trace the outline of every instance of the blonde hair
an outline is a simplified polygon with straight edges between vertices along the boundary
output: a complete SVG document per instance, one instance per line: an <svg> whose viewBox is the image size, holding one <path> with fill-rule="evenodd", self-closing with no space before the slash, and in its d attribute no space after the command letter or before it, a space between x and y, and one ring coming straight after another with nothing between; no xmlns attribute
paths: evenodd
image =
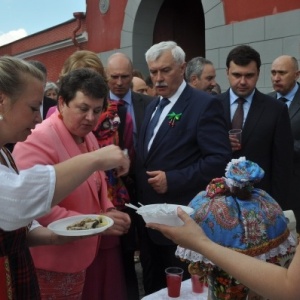
<svg viewBox="0 0 300 300"><path fill-rule="evenodd" d="M20 97L24 90L27 86L28 82L28 75L32 77L37 79L43 83L44 81L44 75L41 71L31 64L21 59L15 57L7 56L2 56L0 59L0 91L7 95L12 101L12 105Z"/></svg>
<svg viewBox="0 0 300 300"><path fill-rule="evenodd" d="M73 53L64 63L63 67L61 71L59 80L66 75L72 71L81 68L89 68L93 69L97 72L103 77L106 82L107 80L104 68L102 63L100 59L95 52L90 51L86 50L81 50Z"/></svg>

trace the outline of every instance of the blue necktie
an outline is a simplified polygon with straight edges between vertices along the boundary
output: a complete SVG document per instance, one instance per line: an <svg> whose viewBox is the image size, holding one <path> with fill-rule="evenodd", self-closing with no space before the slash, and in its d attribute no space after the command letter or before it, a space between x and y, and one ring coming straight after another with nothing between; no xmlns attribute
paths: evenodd
<svg viewBox="0 0 300 300"><path fill-rule="evenodd" d="M145 144L144 142L145 148L145 154L149 153L148 152L148 145L154 133L154 130L159 120L161 114L165 106L169 104L171 102L166 98L162 98L164 99L161 99L154 114L147 127L146 133L145 136Z"/></svg>

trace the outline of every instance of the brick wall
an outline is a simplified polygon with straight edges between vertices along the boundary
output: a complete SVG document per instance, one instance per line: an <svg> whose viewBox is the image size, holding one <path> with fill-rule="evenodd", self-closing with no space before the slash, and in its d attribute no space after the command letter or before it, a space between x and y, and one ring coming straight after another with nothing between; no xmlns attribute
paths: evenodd
<svg viewBox="0 0 300 300"><path fill-rule="evenodd" d="M29 36L9 44L0 47L0 55L7 55L16 56L29 51L50 45L56 43L67 40L72 39L73 35L73 31L78 27L77 19L73 19L68 21L57 26L52 27L45 30ZM44 63L47 68L48 72L48 80L55 82L57 79L63 64L66 59L74 52L79 49L75 45L64 48L32 56L26 56L25 60L38 60ZM81 28L75 33L78 35L86 31L86 23L84 18L81 22ZM87 42L80 44L81 49L87 49Z"/></svg>
<svg viewBox="0 0 300 300"><path fill-rule="evenodd" d="M78 49L75 45L67 46L57 50L48 50L51 45L72 39L74 30L78 27L78 22L75 18L55 26L47 29L14 42L0 47L0 56L5 55L20 56L27 60L39 60L46 65L48 72L48 80L56 81L59 75L62 66L67 57ZM85 49L99 53L120 48L121 33L124 20L124 13L126 6L128 0L115 0L110 2L110 10L105 14L101 14L99 8L99 0L86 0L87 6L86 14L85 18L81 20L81 27L76 33L77 36L86 31L88 37L87 41L80 43L80 49ZM28 54L29 51L37 50L47 46L47 50L40 54Z"/></svg>

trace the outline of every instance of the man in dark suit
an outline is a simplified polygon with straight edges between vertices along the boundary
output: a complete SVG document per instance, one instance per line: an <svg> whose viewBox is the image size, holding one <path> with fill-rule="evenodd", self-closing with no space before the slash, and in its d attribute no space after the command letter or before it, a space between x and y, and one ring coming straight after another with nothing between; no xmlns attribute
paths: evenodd
<svg viewBox="0 0 300 300"><path fill-rule="evenodd" d="M164 203L187 205L198 192L205 189L210 180L224 174L225 167L231 157L231 149L223 115L223 110L219 101L209 94L191 87L184 81L185 64L185 52L174 42L168 41L154 45L145 53L151 77L159 97L148 105L138 141L137 164L138 197L143 204ZM185 270L184 279L188 278L187 263L181 261L175 257L176 245L165 238L159 233L145 227L143 220L139 216L141 262L143 270L143 277L145 293L150 294L166 286L165 268L171 266L182 266ZM151 124L153 119L158 119L158 123L154 127L154 131L152 136ZM158 110L162 112L159 119L156 114ZM168 104L162 109L162 103ZM150 140L146 141L148 135Z"/></svg>
<svg viewBox="0 0 300 300"><path fill-rule="evenodd" d="M136 145L141 125L146 107L154 98L140 93L136 93L131 90L133 74L133 65L129 57L122 53L115 53L108 58L106 72L108 80L109 92L109 99L123 102L125 106L119 106L118 113L121 120L119 130L119 140L124 140L124 147L128 148L129 155L131 160L131 166L129 174L122 178L125 184L129 194L131 203L137 205L136 193L135 170L135 157ZM126 235L121 237L124 267L125 271L127 290L128 292L127 299L138 300L139 296L138 284L135 271L134 256L134 252L137 248L136 237L136 230L135 221L137 214L131 209L126 208L122 210L125 211L130 215L132 221L130 229ZM124 112L130 114L133 125L130 133L126 116Z"/></svg>
<svg viewBox="0 0 300 300"><path fill-rule="evenodd" d="M292 166L292 159L293 143L291 130L287 108L285 104L259 92L256 88L256 84L259 76L261 62L259 53L248 45L241 45L231 50L228 55L226 60L227 72L230 88L224 93L218 96L224 107L228 130L232 129L232 120L238 105L239 99L243 99L242 140L241 144L233 137L230 136L234 159L244 155L248 160L256 162L265 171L265 175L263 179L257 186L268 192L283 207L285 206L287 193L289 188Z"/></svg>
<svg viewBox="0 0 300 300"><path fill-rule="evenodd" d="M43 98L42 107L42 119L44 120L46 117L48 111L50 107L56 106L57 105L57 101L54 100L48 97L44 96Z"/></svg>
<svg viewBox="0 0 300 300"><path fill-rule="evenodd" d="M209 60L205 58L201 57L195 57L188 61L187 64L185 72L185 79L189 85L190 84L193 87L206 92L208 93L212 93L217 84L215 79L216 77L216 72L213 63Z"/></svg>
<svg viewBox="0 0 300 300"><path fill-rule="evenodd" d="M282 55L274 60L271 67L271 79L274 91L268 95L281 100L283 97L288 109L294 142L293 165L293 170L289 192L286 197L286 201L283 207L286 210L291 209L293 210L297 220L297 231L300 232L300 85L297 81L299 77L299 68L297 59L294 57L286 55Z"/></svg>

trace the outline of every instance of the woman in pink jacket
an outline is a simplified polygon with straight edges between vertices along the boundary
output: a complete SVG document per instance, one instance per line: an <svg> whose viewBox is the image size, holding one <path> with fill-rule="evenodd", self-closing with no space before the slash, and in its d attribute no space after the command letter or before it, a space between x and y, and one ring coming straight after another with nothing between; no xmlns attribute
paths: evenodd
<svg viewBox="0 0 300 300"><path fill-rule="evenodd" d="M23 169L39 164L55 164L66 160L71 157L98 149L98 144L92 131L106 102L107 86L102 77L95 71L83 68L71 72L62 79L58 100L58 110L53 115L37 126L27 140L15 146L13 154L18 166ZM79 240L62 246L42 246L30 249L37 271L42 299L52 299L60 297L59 299L81 299L85 276L86 268L92 263L95 258L100 257L102 273L105 279L113 281L116 286L105 285L103 281L99 280L99 285L103 289L103 293L109 293L111 299L118 299L123 300L124 286L122 266L118 247L111 248L108 241L102 244L100 236L94 236L83 240ZM126 232L129 226L130 220L127 214L115 210L112 204L107 198L107 191L104 172L96 172L90 177L59 204L53 207L50 213L38 219L41 225L46 226L55 220L80 214L95 214L104 213L114 219L114 225L109 234L121 235Z"/></svg>

